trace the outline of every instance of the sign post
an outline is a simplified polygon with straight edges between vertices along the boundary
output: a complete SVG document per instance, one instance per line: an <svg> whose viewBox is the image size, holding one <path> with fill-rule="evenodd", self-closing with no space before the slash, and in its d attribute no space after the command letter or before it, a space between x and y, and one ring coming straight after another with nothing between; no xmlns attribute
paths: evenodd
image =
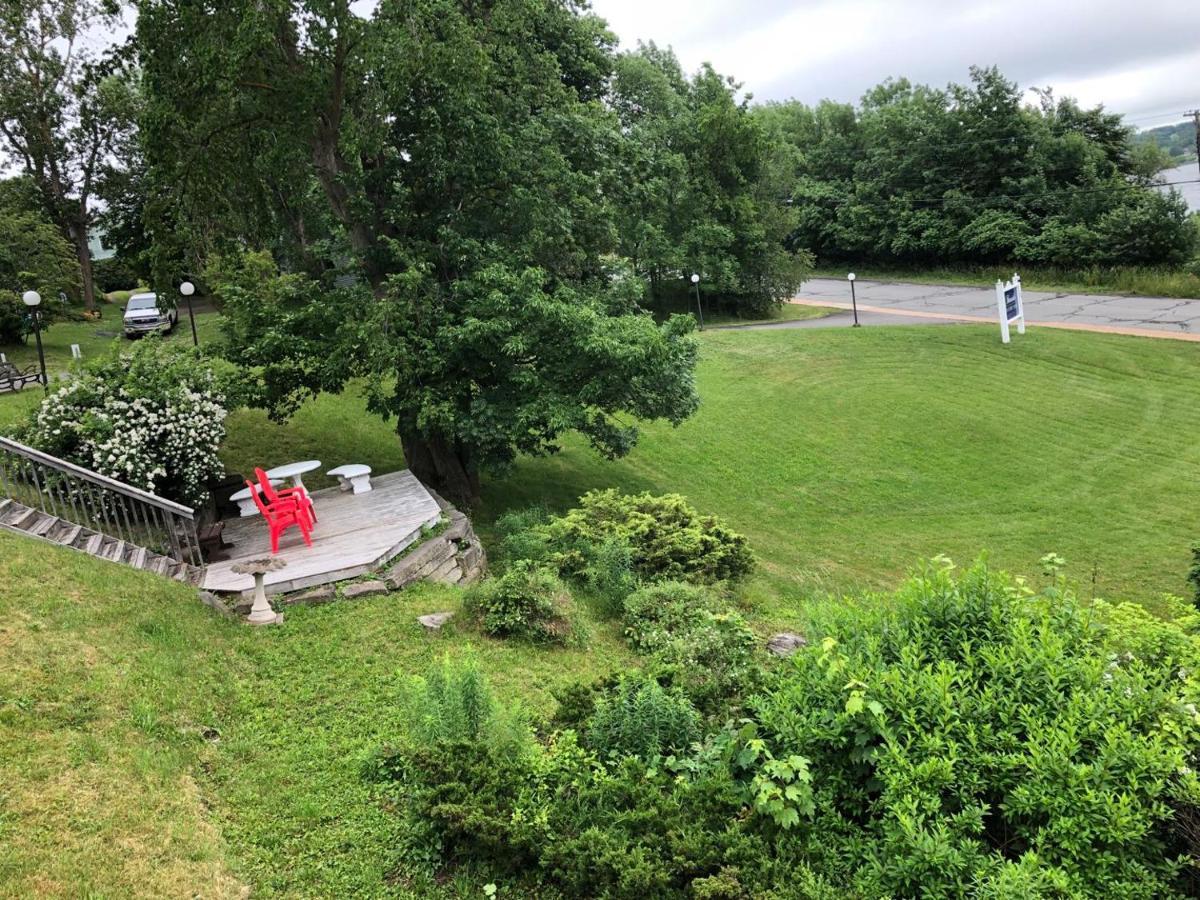
<svg viewBox="0 0 1200 900"><path fill-rule="evenodd" d="M997 280L996 285L997 306L1001 329L1002 343L1006 344L1010 343L1010 323L1017 321L1017 333L1021 335L1025 334L1025 320L1020 275L1014 274L1012 280L1007 283Z"/></svg>

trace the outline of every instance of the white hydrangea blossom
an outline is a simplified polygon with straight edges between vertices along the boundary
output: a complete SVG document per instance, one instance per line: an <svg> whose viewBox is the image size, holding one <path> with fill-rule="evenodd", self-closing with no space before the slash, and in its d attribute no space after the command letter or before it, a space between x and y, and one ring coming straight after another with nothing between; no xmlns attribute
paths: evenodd
<svg viewBox="0 0 1200 900"><path fill-rule="evenodd" d="M224 396L215 388L213 372L198 367L192 384L182 384L153 399L130 396L123 386L109 386L97 378L82 378L67 383L43 402L28 437L38 447L63 456L107 476L145 490L195 505L206 498L206 483L225 474L217 453L226 433Z"/></svg>

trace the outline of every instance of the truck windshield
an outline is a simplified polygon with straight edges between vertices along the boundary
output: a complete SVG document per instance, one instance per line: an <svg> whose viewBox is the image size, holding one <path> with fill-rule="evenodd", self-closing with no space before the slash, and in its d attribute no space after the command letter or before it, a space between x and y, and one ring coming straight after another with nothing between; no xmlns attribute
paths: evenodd
<svg viewBox="0 0 1200 900"><path fill-rule="evenodd" d="M127 305L127 309L132 310L157 309L157 300L155 296L151 295L149 296L131 297Z"/></svg>

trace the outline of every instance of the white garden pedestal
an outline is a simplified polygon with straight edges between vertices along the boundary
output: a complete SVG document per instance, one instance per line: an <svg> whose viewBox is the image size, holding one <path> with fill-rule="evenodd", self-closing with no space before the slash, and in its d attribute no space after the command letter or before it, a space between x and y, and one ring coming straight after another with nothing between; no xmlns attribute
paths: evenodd
<svg viewBox="0 0 1200 900"><path fill-rule="evenodd" d="M247 619L248 623L254 625L265 625L282 624L283 616L271 608L265 592L265 575L271 572L278 571L286 566L286 561L271 556L270 558L248 560L231 567L231 571L237 574L252 575L255 580L255 591L252 607Z"/></svg>

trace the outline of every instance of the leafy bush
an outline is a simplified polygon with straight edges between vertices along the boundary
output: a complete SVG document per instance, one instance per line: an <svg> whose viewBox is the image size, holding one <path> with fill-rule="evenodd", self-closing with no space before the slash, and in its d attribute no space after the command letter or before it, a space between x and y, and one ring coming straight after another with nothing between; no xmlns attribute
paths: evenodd
<svg viewBox="0 0 1200 900"><path fill-rule="evenodd" d="M815 833L851 835L861 861L844 874L853 893L870 896L1013 896L1014 887L1065 896L1174 896L1184 887L1183 840L1174 830L1171 803L1195 809L1200 785L1190 767L1200 744L1197 615L1161 621L1130 605L1086 607L1060 586L1036 596L980 564L956 580L948 566L926 568L899 591L890 610L830 612L825 641L798 654L771 690L752 702L764 741L777 757L801 757L812 771L816 813L802 828Z"/></svg>
<svg viewBox="0 0 1200 900"><path fill-rule="evenodd" d="M467 613L489 634L500 637L516 637L534 641L562 643L571 638L574 630L569 617L571 600L570 593L552 570L528 560L519 560L502 575L479 583L468 594L466 600Z"/></svg>
<svg viewBox="0 0 1200 900"><path fill-rule="evenodd" d="M679 750L692 721L644 682L631 679L570 695L570 719L590 721L581 733L564 729L522 755L501 754L487 741L445 740L417 748L396 780L406 814L427 825L431 860L467 860L505 872L536 893L623 898L1058 897L1194 897L1188 858L1200 833L1200 780L1194 770L1199 743L1200 614L1180 601L1168 601L1161 619L1132 604L1084 604L1060 584L1035 594L1021 583L977 566L957 578L946 563L924 568L885 604L832 607L819 613L809 631L825 636L767 675L767 686L747 702L752 720L718 729ZM673 589L663 621L688 621L677 609L710 612L710 601ZM644 730L661 738L638 745Z"/></svg>
<svg viewBox="0 0 1200 900"><path fill-rule="evenodd" d="M620 681L612 691L597 701L586 729L586 745L602 757L635 756L650 762L662 755L683 751L700 737L700 717L695 708L685 697L667 692L656 682L641 676L628 676Z"/></svg>
<svg viewBox="0 0 1200 900"><path fill-rule="evenodd" d="M93 283L97 291L105 294L116 291L128 291L137 288L141 283L139 274L119 256L113 256L106 259L92 261L92 275Z"/></svg>
<svg viewBox="0 0 1200 900"><path fill-rule="evenodd" d="M635 576L646 581L678 579L708 583L743 578L751 571L755 562L744 537L728 529L717 517L700 515L680 495L627 495L611 489L586 493L577 508L528 529L534 533L524 538L526 546L540 546L547 557L554 560L564 575L583 578L594 565L599 547L622 545L629 547L629 561Z"/></svg>
<svg viewBox="0 0 1200 900"><path fill-rule="evenodd" d="M31 328L31 321L27 309L20 299L18 295L12 292L0 290L0 345L11 345L24 342Z"/></svg>
<svg viewBox="0 0 1200 900"><path fill-rule="evenodd" d="M407 684L401 700L401 715L407 739L424 746L439 741L487 741L495 746L512 748L521 744L527 738L520 716L501 708L494 698L474 656L469 654L454 658L447 653L421 677L414 676Z"/></svg>
<svg viewBox="0 0 1200 900"><path fill-rule="evenodd" d="M757 639L742 617L709 589L680 582L665 582L640 589L626 600L626 634L634 648L649 657L649 668L656 676L681 690L701 709L711 713L717 711L723 702L745 693L755 685L758 674L755 658Z"/></svg>
<svg viewBox="0 0 1200 900"><path fill-rule="evenodd" d="M194 348L148 339L128 350L95 363L49 396L37 410L23 437L33 446L139 488L185 503L201 504L207 496L207 484L225 472L217 452L225 435L226 395L233 376L228 367L210 360Z"/></svg>

